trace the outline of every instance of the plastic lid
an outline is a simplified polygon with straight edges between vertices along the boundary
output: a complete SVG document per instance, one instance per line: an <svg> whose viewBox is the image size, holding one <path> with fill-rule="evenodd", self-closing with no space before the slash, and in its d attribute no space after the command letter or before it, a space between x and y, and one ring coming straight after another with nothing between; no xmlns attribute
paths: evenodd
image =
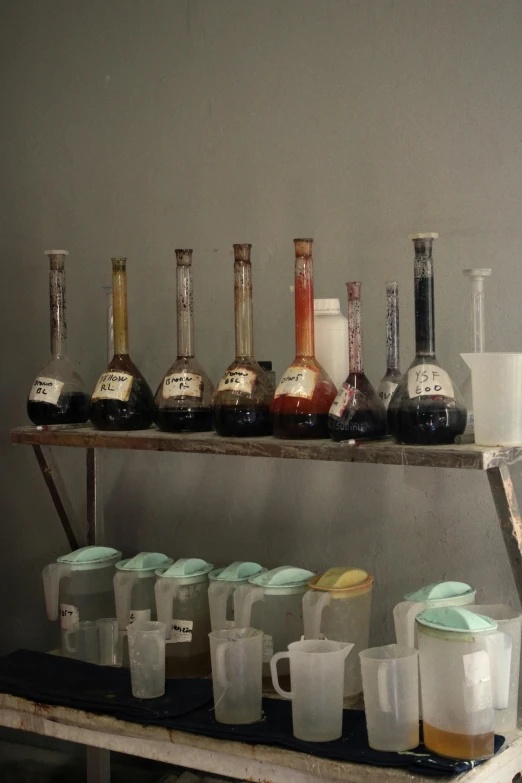
<svg viewBox="0 0 522 783"><path fill-rule="evenodd" d="M249 579L250 583L264 587L269 587L289 588L305 586L314 574L314 573L307 570L291 566L283 566L264 572Z"/></svg>
<svg viewBox="0 0 522 783"><path fill-rule="evenodd" d="M62 255L67 256L69 255L69 251L63 249L59 250L54 249L52 250L48 250L44 251L44 255L48 256L55 255Z"/></svg>
<svg viewBox="0 0 522 783"><path fill-rule="evenodd" d="M340 300L335 298L329 299L314 299L314 313L323 312L340 312Z"/></svg>
<svg viewBox="0 0 522 783"><path fill-rule="evenodd" d="M309 582L309 586L315 589L330 591L331 590L339 590L343 591L360 589L372 585L374 580L373 576L369 575L365 570L356 568L337 567L333 567L323 574L313 578Z"/></svg>
<svg viewBox="0 0 522 783"><path fill-rule="evenodd" d="M173 559L163 554L154 552L141 552L132 558L123 560L116 564L116 568L119 570L134 571L147 571L154 570L161 567L167 567L173 563Z"/></svg>
<svg viewBox="0 0 522 783"><path fill-rule="evenodd" d="M96 546L87 546L57 558L57 562L73 565L83 565L99 563L112 560L116 557L121 556L121 552L110 547Z"/></svg>
<svg viewBox="0 0 522 783"><path fill-rule="evenodd" d="M420 233L416 233L410 234L409 233L408 238L412 240L419 239L436 239L439 237L438 233L434 232L422 232Z"/></svg>
<svg viewBox="0 0 522 783"><path fill-rule="evenodd" d="M457 632L483 632L495 630L497 627L497 623L488 617L474 613L463 607L448 607L446 608L437 608L429 609L417 615L416 620L422 625L444 631Z"/></svg>
<svg viewBox="0 0 522 783"><path fill-rule="evenodd" d="M252 577L267 570L257 563L251 562L235 561L226 568L218 569L210 573L209 578L219 581L226 581L230 582L241 581L246 581Z"/></svg>
<svg viewBox="0 0 522 783"><path fill-rule="evenodd" d="M189 578L207 574L213 570L214 566L201 559L195 558L181 558L164 570L161 569L161 576L169 578Z"/></svg>
<svg viewBox="0 0 522 783"><path fill-rule="evenodd" d="M474 589L465 583L454 581L442 581L425 585L416 591L406 594L404 598L406 601L423 602L434 600L442 600L474 593Z"/></svg>

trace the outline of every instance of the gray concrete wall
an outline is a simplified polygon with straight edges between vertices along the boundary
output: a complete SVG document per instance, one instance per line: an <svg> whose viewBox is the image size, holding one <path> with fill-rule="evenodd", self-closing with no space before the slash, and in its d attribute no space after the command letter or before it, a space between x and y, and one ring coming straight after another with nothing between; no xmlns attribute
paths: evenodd
<svg viewBox="0 0 522 783"><path fill-rule="evenodd" d="M461 270L470 266L490 266L495 270L487 288L487 340L490 350L521 350L522 144L522 6L519 1L389 0L89 0L5 0L0 5L0 164L4 175L0 231L2 273L3 375L1 411L2 517L0 600L3 651L25 644L45 648L54 637L44 615L39 569L68 548L30 449L8 445L8 429L25 421L25 400L32 379L48 354L47 247L68 247L69 348L90 387L105 366L104 284L110 281L110 255L128 255L131 355L155 388L175 355L174 247L193 246L196 301L196 349L201 362L216 381L233 356L232 242L253 242L256 357L273 360L279 375L293 358L293 236L315 236L316 296L344 296L345 280L363 280L366 370L375 383L384 371L384 283L397 278L401 288L402 367L413 354L412 250L406 234L417 229L440 232L436 250L437 349L440 361L460 381L464 375L458 352L469 348L468 289ZM447 577L471 581L484 601L517 601L485 476L475 473L150 454L107 453L105 475L108 540L128 553L151 548L177 556L198 555L219 564L242 557L271 566L288 562L318 570L334 564L361 565L376 575L373 640L390 639L392 605L421 582ZM57 453L79 512L84 517L82 453Z"/></svg>

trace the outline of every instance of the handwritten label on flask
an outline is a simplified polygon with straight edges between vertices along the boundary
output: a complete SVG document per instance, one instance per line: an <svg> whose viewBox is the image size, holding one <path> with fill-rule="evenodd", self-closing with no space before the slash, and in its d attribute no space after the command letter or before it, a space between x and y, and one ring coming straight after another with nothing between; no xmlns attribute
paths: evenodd
<svg viewBox="0 0 522 783"><path fill-rule="evenodd" d="M193 621L184 619L172 619L172 629L170 643L184 643L192 641L192 637Z"/></svg>
<svg viewBox="0 0 522 783"><path fill-rule="evenodd" d="M343 384L338 393L331 406L329 413L333 416L340 418L343 414L358 391L347 384Z"/></svg>
<svg viewBox="0 0 522 783"><path fill-rule="evenodd" d="M60 624L62 630L74 630L79 622L79 611L77 607L67 604L60 604Z"/></svg>
<svg viewBox="0 0 522 783"><path fill-rule="evenodd" d="M378 395L387 410L388 407L394 392L398 384L394 382L390 381L384 381L379 384L378 391Z"/></svg>
<svg viewBox="0 0 522 783"><path fill-rule="evenodd" d="M31 401L44 402L49 404L56 405L58 402L64 383L60 381L47 377L42 376L35 379L29 395L29 400Z"/></svg>
<svg viewBox="0 0 522 783"><path fill-rule="evenodd" d="M410 398L429 396L439 396L454 397L454 392L452 383L447 372L436 365L432 364L421 364L411 368L408 372L408 394Z"/></svg>
<svg viewBox="0 0 522 783"><path fill-rule="evenodd" d="M308 399L312 399L316 385L319 371L318 368L311 368L292 365L282 377L275 391L274 398L286 395Z"/></svg>
<svg viewBox="0 0 522 783"><path fill-rule="evenodd" d="M196 399L201 399L203 388L202 377L198 374L192 373L186 370L182 370L181 372L167 376L164 380L163 385L162 395L164 399L184 397L190 397Z"/></svg>
<svg viewBox="0 0 522 783"><path fill-rule="evenodd" d="M130 396L133 382L133 376L127 373L114 371L105 373L100 376L92 396L92 400L103 399L113 399L127 402Z"/></svg>
<svg viewBox="0 0 522 783"><path fill-rule="evenodd" d="M151 609L145 609L143 610L130 610L130 620L129 625L136 621L151 621Z"/></svg>
<svg viewBox="0 0 522 783"><path fill-rule="evenodd" d="M239 394L251 394L256 380L256 373L245 367L237 367L232 370L227 370L225 374L221 379L217 387L217 391L230 391Z"/></svg>

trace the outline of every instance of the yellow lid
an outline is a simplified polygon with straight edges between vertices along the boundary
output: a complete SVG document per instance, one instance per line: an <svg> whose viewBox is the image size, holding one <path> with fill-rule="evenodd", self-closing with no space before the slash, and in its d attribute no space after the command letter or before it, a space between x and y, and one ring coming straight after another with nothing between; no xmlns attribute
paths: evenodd
<svg viewBox="0 0 522 783"><path fill-rule="evenodd" d="M308 585L312 588L317 590L347 592L357 591L371 588L375 579L363 569L340 567L333 567L321 575L316 576L309 580Z"/></svg>

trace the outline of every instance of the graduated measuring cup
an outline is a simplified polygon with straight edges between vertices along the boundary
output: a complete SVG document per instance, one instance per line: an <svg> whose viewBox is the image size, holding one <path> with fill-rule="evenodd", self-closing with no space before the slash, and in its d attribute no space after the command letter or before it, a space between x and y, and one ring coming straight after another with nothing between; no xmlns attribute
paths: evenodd
<svg viewBox="0 0 522 783"><path fill-rule="evenodd" d="M322 742L338 739L342 733L343 703L343 690L345 661L354 645L340 642L324 640L311 640L291 643L287 652L280 652L273 656L270 665L273 685L275 689L283 698L292 700L293 733L296 738L307 741ZM277 672L277 662L282 659L289 659L292 691L285 691L280 687Z"/></svg>
<svg viewBox="0 0 522 783"><path fill-rule="evenodd" d="M209 634L212 664L212 674L214 697L215 717L218 722L229 724L241 724L252 723L261 719L262 713L262 631L251 628L231 628L226 630L214 631Z"/></svg>
<svg viewBox="0 0 522 783"><path fill-rule="evenodd" d="M522 444L522 353L464 353L460 355L471 370L475 443L486 446L513 446Z"/></svg>
<svg viewBox="0 0 522 783"><path fill-rule="evenodd" d="M213 631L234 627L235 623L234 616L234 596L235 590L256 575L266 571L258 563L237 561L224 568L217 569L209 573L209 581L208 596L210 612L211 627Z"/></svg>
<svg viewBox="0 0 522 783"><path fill-rule="evenodd" d="M394 644L385 646L367 649L359 653L361 666L368 741L371 748L383 751L405 751L417 747L419 743L419 692L418 651L413 648L404 648Z"/></svg>
<svg viewBox="0 0 522 783"><path fill-rule="evenodd" d="M165 694L165 635L166 627L164 623L153 621L137 621L127 626L131 675L132 695L136 698L156 698Z"/></svg>
<svg viewBox="0 0 522 783"><path fill-rule="evenodd" d="M67 652L71 657L88 662L106 666L121 666L121 645L116 618L102 618L96 621L83 621L78 623L74 629L65 631L64 641Z"/></svg>

